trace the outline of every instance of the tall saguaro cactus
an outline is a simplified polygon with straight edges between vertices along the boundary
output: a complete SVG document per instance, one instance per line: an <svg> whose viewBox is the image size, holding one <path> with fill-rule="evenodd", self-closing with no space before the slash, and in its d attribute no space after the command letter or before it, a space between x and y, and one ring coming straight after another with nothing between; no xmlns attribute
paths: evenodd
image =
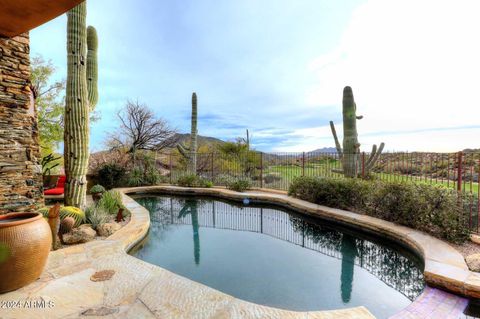
<svg viewBox="0 0 480 319"><path fill-rule="evenodd" d="M96 31L93 27L89 28L87 41L86 14L86 2L83 2L68 12L67 33L67 54L68 71L66 90L66 97L64 137L64 162L66 176L65 193L65 205L82 208L85 206L87 181L86 176L88 166L89 152L89 120L90 110L94 108L97 102L98 96L96 85L97 79L96 51L97 47ZM87 43L92 46L87 48Z"/></svg>
<svg viewBox="0 0 480 319"><path fill-rule="evenodd" d="M197 162L197 136L198 132L197 125L197 96L195 92L192 95L192 105L191 126L190 145L188 147L183 144L177 144L177 148L182 155L188 160L188 168L189 172L196 174Z"/></svg>
<svg viewBox="0 0 480 319"><path fill-rule="evenodd" d="M87 77L88 97L90 104L90 110L93 111L98 101L98 64L97 60L98 40L96 29L92 26L88 26L87 31L87 46L88 50L87 55Z"/></svg>
<svg viewBox="0 0 480 319"><path fill-rule="evenodd" d="M357 177L360 171L362 164L360 160L360 144L358 140L358 137L356 121L362 119L364 116L356 116L356 105L351 87L346 86L343 91L343 143L343 149L341 148L333 121L330 121L330 125L335 142L336 148L342 163L342 173L347 177ZM379 148L375 145L373 145L371 153L369 157L363 165L364 173L368 174L375 164L383 150L385 143L381 143Z"/></svg>

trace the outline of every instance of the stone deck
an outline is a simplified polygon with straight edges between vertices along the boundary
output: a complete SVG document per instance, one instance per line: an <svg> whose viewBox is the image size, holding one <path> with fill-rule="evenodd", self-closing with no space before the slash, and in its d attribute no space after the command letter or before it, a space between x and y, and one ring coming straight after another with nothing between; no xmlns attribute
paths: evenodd
<svg viewBox="0 0 480 319"><path fill-rule="evenodd" d="M448 244L419 232L370 217L320 206L289 197L284 194L255 191L239 193L217 188L207 189L189 189L171 186L158 186L122 190L126 207L133 214L130 223L105 240L70 247L50 253L47 267L39 280L17 291L0 295L0 318L177 318L310 318L320 319L341 318L352 319L375 318L365 307L337 310L309 312L295 312L258 305L238 299L130 256L126 252L147 234L150 223L148 211L125 194L133 192L172 192L211 195L234 199L250 199L278 204L296 209L310 215L355 225L366 230L378 232L406 244L423 256L426 267L425 273L427 282L464 294L477 294L480 290L478 275L468 271L461 255ZM467 303L466 299L434 289L428 288L412 305L392 318L426 319L431 318L458 318ZM104 281L93 281L92 275L103 270L113 270L115 275ZM28 300L44 302L41 308L32 308L32 304L24 303Z"/></svg>

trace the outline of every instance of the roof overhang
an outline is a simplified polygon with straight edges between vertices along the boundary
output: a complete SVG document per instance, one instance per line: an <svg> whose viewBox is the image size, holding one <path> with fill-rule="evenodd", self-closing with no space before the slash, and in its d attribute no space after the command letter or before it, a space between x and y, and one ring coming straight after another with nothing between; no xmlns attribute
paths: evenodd
<svg viewBox="0 0 480 319"><path fill-rule="evenodd" d="M0 35L6 37L14 37L32 29L66 12L85 0L0 0Z"/></svg>

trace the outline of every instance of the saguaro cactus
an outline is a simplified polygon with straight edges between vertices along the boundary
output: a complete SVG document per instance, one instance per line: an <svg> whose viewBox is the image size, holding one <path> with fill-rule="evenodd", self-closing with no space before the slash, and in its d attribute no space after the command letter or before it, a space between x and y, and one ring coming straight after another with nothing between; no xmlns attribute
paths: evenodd
<svg viewBox="0 0 480 319"><path fill-rule="evenodd" d="M66 90L66 97L64 137L64 162L66 176L65 193L65 205L84 208L86 200L86 189L87 185L86 174L88 166L89 152L89 120L90 110L94 108L97 102L98 96L96 85L97 81L96 51L97 47L96 31L93 27L89 28L87 41L86 12L86 2L83 2L68 12L67 35L67 54L68 71ZM91 44L87 56L87 42ZM88 94L90 86L92 93Z"/></svg>
<svg viewBox="0 0 480 319"><path fill-rule="evenodd" d="M344 88L343 95L343 130L344 134L343 139L343 149L341 148L333 121L330 121L330 125L335 142L336 148L342 163L342 168L341 172L347 177L357 177L361 169L360 152L360 144L358 141L358 136L356 122L364 117L362 116L356 116L356 105L351 87L348 86ZM375 145L373 145L371 153L363 168L366 175L372 169L382 152L384 147L384 143L381 143L379 148Z"/></svg>
<svg viewBox="0 0 480 319"><path fill-rule="evenodd" d="M191 126L190 143L189 148L183 144L178 144L177 147L179 151L188 161L188 168L189 172L196 174L197 162L197 135L198 131L197 126L197 96L195 92L192 95L192 105Z"/></svg>
<svg viewBox="0 0 480 319"><path fill-rule="evenodd" d="M98 64L97 60L98 40L96 29L92 26L88 26L87 31L87 46L88 50L87 55L87 78L88 94L88 98L90 105L90 110L93 111L98 101Z"/></svg>

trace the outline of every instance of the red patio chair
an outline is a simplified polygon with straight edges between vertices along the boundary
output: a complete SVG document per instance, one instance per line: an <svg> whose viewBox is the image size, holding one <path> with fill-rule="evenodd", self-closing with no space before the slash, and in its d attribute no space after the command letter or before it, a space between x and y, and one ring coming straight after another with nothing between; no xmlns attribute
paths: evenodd
<svg viewBox="0 0 480 319"><path fill-rule="evenodd" d="M44 191L44 195L63 195L64 193L64 188L66 180L66 176L59 176L58 180L57 180L55 188L49 189Z"/></svg>

